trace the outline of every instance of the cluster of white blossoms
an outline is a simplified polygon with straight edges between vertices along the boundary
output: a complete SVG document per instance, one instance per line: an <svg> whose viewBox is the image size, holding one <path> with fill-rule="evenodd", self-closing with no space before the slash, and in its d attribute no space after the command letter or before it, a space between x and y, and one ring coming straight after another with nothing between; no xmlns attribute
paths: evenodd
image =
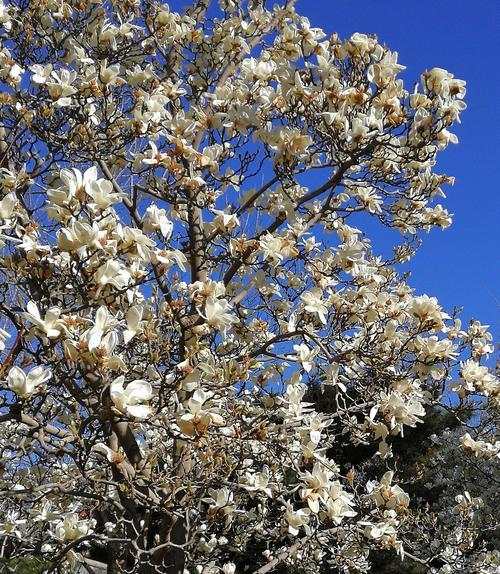
<svg viewBox="0 0 500 574"><path fill-rule="evenodd" d="M414 293L396 266L412 257L422 231L450 226L452 216L436 200L453 178L433 172L437 153L458 140L451 130L464 108L465 83L439 67L424 73L412 93L404 88L398 56L374 37L358 33L346 40L327 35L295 12L292 0L269 8L267 2L197 1L180 14L161 2L94 2L66 0L24 3L0 1L0 355L1 537L8 539L11 555L40 554L58 571L69 571L95 564L95 554L104 550L111 571L172 574L270 572L285 565L302 572L365 573L380 550L414 561L411 537L399 535L413 519L412 499L398 483L399 464L392 445L421 424L432 407L463 414L498 409L499 384L485 364L493 349L488 327L474 321L465 329L431 297ZM391 261L378 256L360 228L363 212L402 234ZM488 434L475 424L455 447L484 461L499 458L492 425ZM328 411L310 399L310 389L318 387L334 398ZM452 545L434 553L453 568ZM455 514L473 520L462 508L474 506L464 494ZM348 457L365 449L371 456L359 465ZM477 564L494 560L483 546ZM469 543L477 534L471 525L466 538Z"/></svg>

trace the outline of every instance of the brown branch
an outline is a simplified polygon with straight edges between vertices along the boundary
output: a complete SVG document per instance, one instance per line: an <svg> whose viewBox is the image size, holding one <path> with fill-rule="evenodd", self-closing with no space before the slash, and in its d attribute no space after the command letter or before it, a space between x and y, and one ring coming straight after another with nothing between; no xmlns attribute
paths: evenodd
<svg viewBox="0 0 500 574"><path fill-rule="evenodd" d="M254 574L266 574L272 571L295 552L299 550L309 539L311 537L307 536L299 540L288 549L280 553L272 560L267 564L263 566L257 570L252 573Z"/></svg>

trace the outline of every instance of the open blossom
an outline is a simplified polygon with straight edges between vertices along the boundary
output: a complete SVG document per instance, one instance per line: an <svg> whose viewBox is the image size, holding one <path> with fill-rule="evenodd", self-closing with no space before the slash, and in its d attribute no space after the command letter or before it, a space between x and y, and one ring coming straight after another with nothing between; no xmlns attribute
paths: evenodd
<svg viewBox="0 0 500 574"><path fill-rule="evenodd" d="M79 519L78 514L76 513L70 513L65 515L63 519L54 526L54 533L57 538L62 541L73 541L92 533L95 524L95 520Z"/></svg>
<svg viewBox="0 0 500 574"><path fill-rule="evenodd" d="M295 128L280 128L271 137L271 148L277 153L276 160L278 161L282 161L302 159L306 153L308 148L312 143L310 136Z"/></svg>
<svg viewBox="0 0 500 574"><path fill-rule="evenodd" d="M216 229L224 233L228 233L234 230L240 224L237 216L233 214L229 214L224 212L220 210L213 209L212 211L216 216L212 222L212 226Z"/></svg>
<svg viewBox="0 0 500 574"><path fill-rule="evenodd" d="M419 335L415 338L414 346L420 359L424 362L435 359L443 360L447 358L452 358L457 356L456 348L451 341L444 339L439 340L437 336L423 337Z"/></svg>
<svg viewBox="0 0 500 574"><path fill-rule="evenodd" d="M425 410L423 404L423 399L417 395L407 397L399 392L383 393L380 393L380 407L374 407L369 415L372 420L379 408L384 414L385 420L390 423L391 431L404 433L404 426L414 426L421 421L421 417L425 416Z"/></svg>
<svg viewBox="0 0 500 574"><path fill-rule="evenodd" d="M223 283L219 281L215 281L211 279L207 279L204 281L197 281L187 286L192 297L196 302L201 303L207 299L212 298L216 299L225 295L226 293L225 287Z"/></svg>
<svg viewBox="0 0 500 574"><path fill-rule="evenodd" d="M7 383L10 389L15 392L21 397L26 397L32 394L46 381L52 376L50 370L40 366L33 368L27 375L17 366L11 368L7 377Z"/></svg>
<svg viewBox="0 0 500 574"><path fill-rule="evenodd" d="M106 331L117 322L106 307L102 306L97 310L95 317L94 325L88 332L88 347L90 352L99 346Z"/></svg>
<svg viewBox="0 0 500 574"><path fill-rule="evenodd" d="M448 97L452 94L457 97L462 99L465 94L465 81L454 78L453 74L442 68L433 68L429 71L427 71L422 74L421 81L423 86L428 90L440 95Z"/></svg>
<svg viewBox="0 0 500 574"><path fill-rule="evenodd" d="M236 508L233 502L234 496L232 492L226 487L223 487L217 490L213 489L208 490L209 497L205 498L204 501L209 504L209 513L212 515L220 514L225 520L226 524L229 524L232 519L232 516Z"/></svg>
<svg viewBox="0 0 500 574"><path fill-rule="evenodd" d="M296 256L298 252L292 241L279 237L274 236L269 233L260 240L260 249L263 255L264 260L269 260L271 264L276 265L284 259Z"/></svg>
<svg viewBox="0 0 500 574"><path fill-rule="evenodd" d="M423 295L413 299L410 309L411 314L423 323L431 322L436 330L441 330L444 326L443 319L449 319L448 315L442 312L441 308L438 303L436 298Z"/></svg>
<svg viewBox="0 0 500 574"><path fill-rule="evenodd" d="M383 202L380 196L372 189L368 187L360 187L356 189L356 193L357 197L362 204L365 205L368 211L373 214L376 213L380 213L382 210L381 206Z"/></svg>
<svg viewBox="0 0 500 574"><path fill-rule="evenodd" d="M353 275L359 274L365 262L365 250L362 243L353 238L341 244L337 250L335 257L342 269Z"/></svg>
<svg viewBox="0 0 500 574"><path fill-rule="evenodd" d="M300 490L300 495L302 500L306 501L312 512L316 514L319 512L320 505L320 501L325 502L327 497L327 494L331 484L330 480L333 474L333 472L323 466L319 463L316 462L311 472L307 472L300 476L300 478L305 487Z"/></svg>
<svg viewBox="0 0 500 574"><path fill-rule="evenodd" d="M397 528L398 524L396 512L392 510L384 511L384 520L377 522L360 522L360 525L364 525L364 535L367 539L385 542L392 540L397 540Z"/></svg>
<svg viewBox="0 0 500 574"><path fill-rule="evenodd" d="M465 435L461 437L460 441L465 451L472 452L478 458L492 459L493 458L500 458L500 441L498 440L491 442L480 440L474 440L468 432Z"/></svg>
<svg viewBox="0 0 500 574"><path fill-rule="evenodd" d="M4 350L5 348L5 344L6 340L10 337L10 334L5 330L0 328L0 352Z"/></svg>
<svg viewBox="0 0 500 574"><path fill-rule="evenodd" d="M99 209L104 210L116 203L120 202L125 195L124 193L114 191L112 182L106 179L97 179L91 182L88 188L87 192Z"/></svg>
<svg viewBox="0 0 500 574"><path fill-rule="evenodd" d="M211 423L218 425L224 424L223 418L210 408L204 408L204 404L209 400L210 395L198 388L187 402L187 408L177 416L177 423L182 433L189 436L193 436L197 434L203 435Z"/></svg>
<svg viewBox="0 0 500 574"><path fill-rule="evenodd" d="M224 336L227 329L233 324L238 322L237 317L230 313L231 307L226 299L217 299L213 297L209 297L206 301L204 307L204 311L200 314L207 322L210 326L221 331Z"/></svg>
<svg viewBox="0 0 500 574"><path fill-rule="evenodd" d="M62 68L58 70L52 70L44 83L52 99L55 100L55 105L58 107L65 107L71 105L72 101L71 97L78 91L73 85L77 77L76 71L75 71Z"/></svg>
<svg viewBox="0 0 500 574"><path fill-rule="evenodd" d="M270 474L269 467L265 464L263 471L255 473L247 472L245 476L245 484L242 485L247 491L252 492L264 493L266 496L271 497L273 496L273 489L275 489L277 485L270 482Z"/></svg>
<svg viewBox="0 0 500 574"><path fill-rule="evenodd" d="M314 365L314 357L318 354L319 350L317 347L312 349L308 347L305 343L300 343L302 344L292 346L296 354L296 360L300 363L302 367L306 372L310 372Z"/></svg>
<svg viewBox="0 0 500 574"><path fill-rule="evenodd" d="M80 250L84 253L88 248L100 250L104 248L101 241L105 238L105 232L101 231L96 224L92 225L74 220L72 220L67 228L61 228L57 235L57 245L61 251L67 251Z"/></svg>
<svg viewBox="0 0 500 574"><path fill-rule="evenodd" d="M480 364L472 359L460 363L461 370L459 371L460 380L453 383L451 388L459 393L460 396L465 396L465 392L472 393L482 393L486 396L493 396L499 394L500 390L497 378L492 374L486 366Z"/></svg>
<svg viewBox="0 0 500 574"><path fill-rule="evenodd" d="M129 383L125 386L124 384L125 380L125 376L120 376L111 383L110 390L110 396L116 408L123 413L138 419L145 419L151 414L152 410L150 406L146 404L153 396L153 391L150 383L143 380L135 380Z"/></svg>
<svg viewBox="0 0 500 574"><path fill-rule="evenodd" d="M26 519L20 518L20 513L13 511L8 511L0 523L0 535L14 536L15 537L21 538L25 529L27 521Z"/></svg>
<svg viewBox="0 0 500 574"><path fill-rule="evenodd" d="M368 482L367 489L370 498L375 502L378 507L382 507L388 510L403 510L407 508L410 500L408 495L397 485L391 485L394 474L392 471L388 471L381 477L379 484L372 482Z"/></svg>
<svg viewBox="0 0 500 574"><path fill-rule="evenodd" d="M5 47L0 53L0 79L2 79L10 86L18 86L21 82L23 75L26 70L13 61L9 52Z"/></svg>
<svg viewBox="0 0 500 574"><path fill-rule="evenodd" d="M4 196L0 203L0 220L7 220L11 219L14 214L17 203L17 199L14 193L12 192Z"/></svg>
<svg viewBox="0 0 500 574"><path fill-rule="evenodd" d="M456 513L473 515L475 510L479 509L483 504L483 500L479 497L472 497L468 491L463 492L465 493L456 496L455 500L457 503L453 510Z"/></svg>
<svg viewBox="0 0 500 574"><path fill-rule="evenodd" d="M328 310L323 301L321 291L318 289L312 289L311 291L303 293L301 297L305 304L304 309L309 312L317 315L323 324L326 325L327 321L326 316Z"/></svg>
<svg viewBox="0 0 500 574"><path fill-rule="evenodd" d="M5 5L4 1L0 2L0 25L3 26L6 31L9 32L12 24L11 21L12 14L11 13L10 7Z"/></svg>
<svg viewBox="0 0 500 574"><path fill-rule="evenodd" d="M295 510L292 505L287 505L284 517L288 525L288 532L293 535L298 535L301 527L305 527L308 523L311 512L309 508L303 508Z"/></svg>
<svg viewBox="0 0 500 574"><path fill-rule="evenodd" d="M127 312L125 319L126 319L126 328L123 333L124 342L127 343L138 334L142 331L143 327L143 323L142 319L143 315L143 306L135 305L130 308Z"/></svg>
<svg viewBox="0 0 500 574"><path fill-rule="evenodd" d="M335 523L340 524L344 518L351 518L357 515L357 511L353 510L354 503L353 501L354 495L345 491L339 481L335 481L331 483L325 505L325 513L327 517Z"/></svg>
<svg viewBox="0 0 500 574"><path fill-rule="evenodd" d="M69 169L62 169L60 173L60 179L63 185L56 189L48 190L48 197L52 203L61 206L69 203L74 198L78 198L83 193L89 193L92 184L97 181L97 168L94 166L89 168L83 173L79 170L75 168Z"/></svg>
<svg viewBox="0 0 500 574"><path fill-rule="evenodd" d="M160 250L154 250L151 259L153 263L159 262L169 267L176 265L182 270L180 271L186 271L186 267L187 259L185 255L179 250L175 249L162 249Z"/></svg>
<svg viewBox="0 0 500 574"><path fill-rule="evenodd" d="M166 242L170 239L173 228L173 223L167 218L165 209L161 209L154 205L150 205L146 210L143 219L144 225L143 229L146 231L151 230L159 230Z"/></svg>
<svg viewBox="0 0 500 574"><path fill-rule="evenodd" d="M27 310L24 314L27 319L34 325L39 332L51 339L59 338L64 328L62 319L60 319L61 311L58 307L51 307L46 313L44 318L42 318L41 314L36 304L32 300L26 306Z"/></svg>
<svg viewBox="0 0 500 574"><path fill-rule="evenodd" d="M95 281L99 286L112 285L118 289L122 289L127 286L130 281L130 273L118 260L107 260L102 266L98 268L95 274Z"/></svg>
<svg viewBox="0 0 500 574"><path fill-rule="evenodd" d="M98 76L99 80L104 84L113 84L118 82L122 79L119 78L120 68L120 64L115 64L108 66L105 59L100 65Z"/></svg>

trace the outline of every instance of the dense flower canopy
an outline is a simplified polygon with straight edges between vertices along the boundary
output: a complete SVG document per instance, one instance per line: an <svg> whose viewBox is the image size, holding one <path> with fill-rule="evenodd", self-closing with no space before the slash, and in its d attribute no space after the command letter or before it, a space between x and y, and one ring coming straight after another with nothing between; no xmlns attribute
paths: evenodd
<svg viewBox="0 0 500 574"><path fill-rule="evenodd" d="M424 421L431 407L448 410L464 421L463 433L450 434L448 449L487 467L499 460L500 442L494 439L500 387L485 363L493 349L487 327L473 320L468 327L442 309L434 297L416 293L397 269L419 248L420 232L450 226L451 216L440 203L454 178L435 172L436 154L457 141L452 128L464 109L465 83L439 67L424 72L411 92L403 84L398 56L372 36L357 33L346 41L315 28L287 2L199 0L179 14L162 2L132 0L118 2L0 0L0 80L2 86L0 128L0 425L2 514L0 532L15 555L43 555L57 572L93 565L92 553L104 549L109 572L225 573L277 571L285 565L306 572L368 573L374 554L389 550L440 573L461 572L465 562L483 574L495 572L499 556L476 544L482 500L464 489L450 507L445 540L430 556L415 556L407 527L414 519L408 494L398 484L399 461L393 456L393 443ZM362 226L365 215L400 233L389 261L373 251ZM379 473L374 477L339 453L372 445ZM327 414L307 400L308 384L330 389L335 406Z"/></svg>

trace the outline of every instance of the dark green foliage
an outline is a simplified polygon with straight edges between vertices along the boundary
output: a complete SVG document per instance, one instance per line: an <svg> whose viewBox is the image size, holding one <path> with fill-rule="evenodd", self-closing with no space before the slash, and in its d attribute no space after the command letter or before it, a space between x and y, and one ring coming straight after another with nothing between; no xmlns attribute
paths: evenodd
<svg viewBox="0 0 500 574"><path fill-rule="evenodd" d="M51 566L50 562L45 561L42 559L31 557L20 557L22 558L4 559L0 559L0 574L42 574Z"/></svg>

